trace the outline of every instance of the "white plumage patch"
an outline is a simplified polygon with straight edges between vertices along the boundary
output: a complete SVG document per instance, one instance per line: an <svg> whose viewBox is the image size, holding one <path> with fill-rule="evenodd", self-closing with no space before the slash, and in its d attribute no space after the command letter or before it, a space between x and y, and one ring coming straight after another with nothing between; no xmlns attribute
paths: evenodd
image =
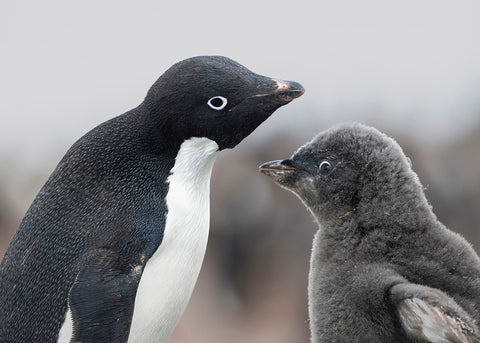
<svg viewBox="0 0 480 343"><path fill-rule="evenodd" d="M71 312L69 307L63 324L61 328L59 333L57 342L60 343L68 343L71 341L73 330L73 324Z"/></svg>
<svg viewBox="0 0 480 343"><path fill-rule="evenodd" d="M166 342L179 320L190 298L202 264L208 239L210 214L210 178L218 147L217 143L207 138L192 138L183 142L176 157L174 166L168 179L169 187L166 199L168 211L163 240L159 247L146 264L144 271L138 286L128 343L141 343ZM69 309L60 332L58 342L69 342L72 335L72 321Z"/></svg>
<svg viewBox="0 0 480 343"><path fill-rule="evenodd" d="M181 146L168 179L169 189L166 199L168 211L163 241L157 250L146 264L137 292L134 311L130 333L128 342L166 342L179 320L190 298L200 270L205 252L208 238L210 214L210 178L218 147L214 141L206 138L192 138L185 141Z"/></svg>

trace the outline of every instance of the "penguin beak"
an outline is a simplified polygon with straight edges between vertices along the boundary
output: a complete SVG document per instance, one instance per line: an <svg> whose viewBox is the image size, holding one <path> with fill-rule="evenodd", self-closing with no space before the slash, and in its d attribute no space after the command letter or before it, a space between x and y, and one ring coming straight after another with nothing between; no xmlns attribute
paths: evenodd
<svg viewBox="0 0 480 343"><path fill-rule="evenodd" d="M272 177L277 177L284 174L292 172L301 171L292 164L292 162L289 158L285 160L278 160L267 162L259 166L259 172L265 175Z"/></svg>
<svg viewBox="0 0 480 343"><path fill-rule="evenodd" d="M275 88L271 91L266 92L254 95L254 97L258 97L269 96L273 95L278 97L288 102L292 101L294 99L299 97L305 93L305 90L301 84L297 82L291 81L285 81L276 79L272 79L275 83Z"/></svg>

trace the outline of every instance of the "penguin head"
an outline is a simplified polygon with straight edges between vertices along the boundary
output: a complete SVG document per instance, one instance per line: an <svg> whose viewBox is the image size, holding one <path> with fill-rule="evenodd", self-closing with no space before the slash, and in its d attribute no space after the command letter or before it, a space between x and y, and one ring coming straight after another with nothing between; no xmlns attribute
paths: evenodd
<svg viewBox="0 0 480 343"><path fill-rule="evenodd" d="M417 209L426 203L421 185L416 175L411 169L410 163L403 153L399 145L392 139L373 128L354 123L341 125L322 132L310 142L303 146L288 159L268 162L260 166L260 172L272 178L278 185L295 193L312 213L319 222L337 221L342 218L355 216L359 220L367 225L374 225L386 220L390 216L398 216L404 205L409 204Z"/></svg>
<svg viewBox="0 0 480 343"><path fill-rule="evenodd" d="M155 123L167 129L173 138L181 141L194 137L206 137L216 142L220 149L233 148L273 113L279 107L302 95L304 91L303 87L296 82L282 81L256 74L238 63L228 58L220 56L199 56L182 61L169 68L155 83L150 89L144 102Z"/></svg>

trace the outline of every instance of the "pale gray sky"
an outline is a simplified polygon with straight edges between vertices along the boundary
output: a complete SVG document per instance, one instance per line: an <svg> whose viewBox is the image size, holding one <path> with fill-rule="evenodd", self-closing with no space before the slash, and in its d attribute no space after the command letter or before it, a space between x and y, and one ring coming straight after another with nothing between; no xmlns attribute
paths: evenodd
<svg viewBox="0 0 480 343"><path fill-rule="evenodd" d="M0 159L29 166L56 161L77 138L99 123L136 106L143 98L148 88L161 73L178 60L201 54L217 54L229 56L259 73L301 82L308 90L305 95L280 111L257 131L251 139L257 139L277 129L288 127L293 131L306 127L318 131L335 122L354 119L409 131L412 135L433 140L455 134L479 121L480 113L480 20L480 2L476 0L438 1L393 1L377 0L325 1L247 0L232 2L221 0L191 1L100 1L26 0L3 2L0 14L0 33L2 43L0 93Z"/></svg>

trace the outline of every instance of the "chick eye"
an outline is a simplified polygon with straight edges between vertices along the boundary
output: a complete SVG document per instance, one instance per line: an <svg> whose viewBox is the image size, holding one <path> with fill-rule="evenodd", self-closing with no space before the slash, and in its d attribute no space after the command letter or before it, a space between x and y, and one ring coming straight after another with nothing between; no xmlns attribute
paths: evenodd
<svg viewBox="0 0 480 343"><path fill-rule="evenodd" d="M215 96L208 100L207 104L213 109L216 110L221 110L226 106L228 101L227 100L225 97L219 96Z"/></svg>
<svg viewBox="0 0 480 343"><path fill-rule="evenodd" d="M333 168L332 164L328 161L325 160L321 162L319 166L319 170L320 174L324 175L328 175L333 169Z"/></svg>

